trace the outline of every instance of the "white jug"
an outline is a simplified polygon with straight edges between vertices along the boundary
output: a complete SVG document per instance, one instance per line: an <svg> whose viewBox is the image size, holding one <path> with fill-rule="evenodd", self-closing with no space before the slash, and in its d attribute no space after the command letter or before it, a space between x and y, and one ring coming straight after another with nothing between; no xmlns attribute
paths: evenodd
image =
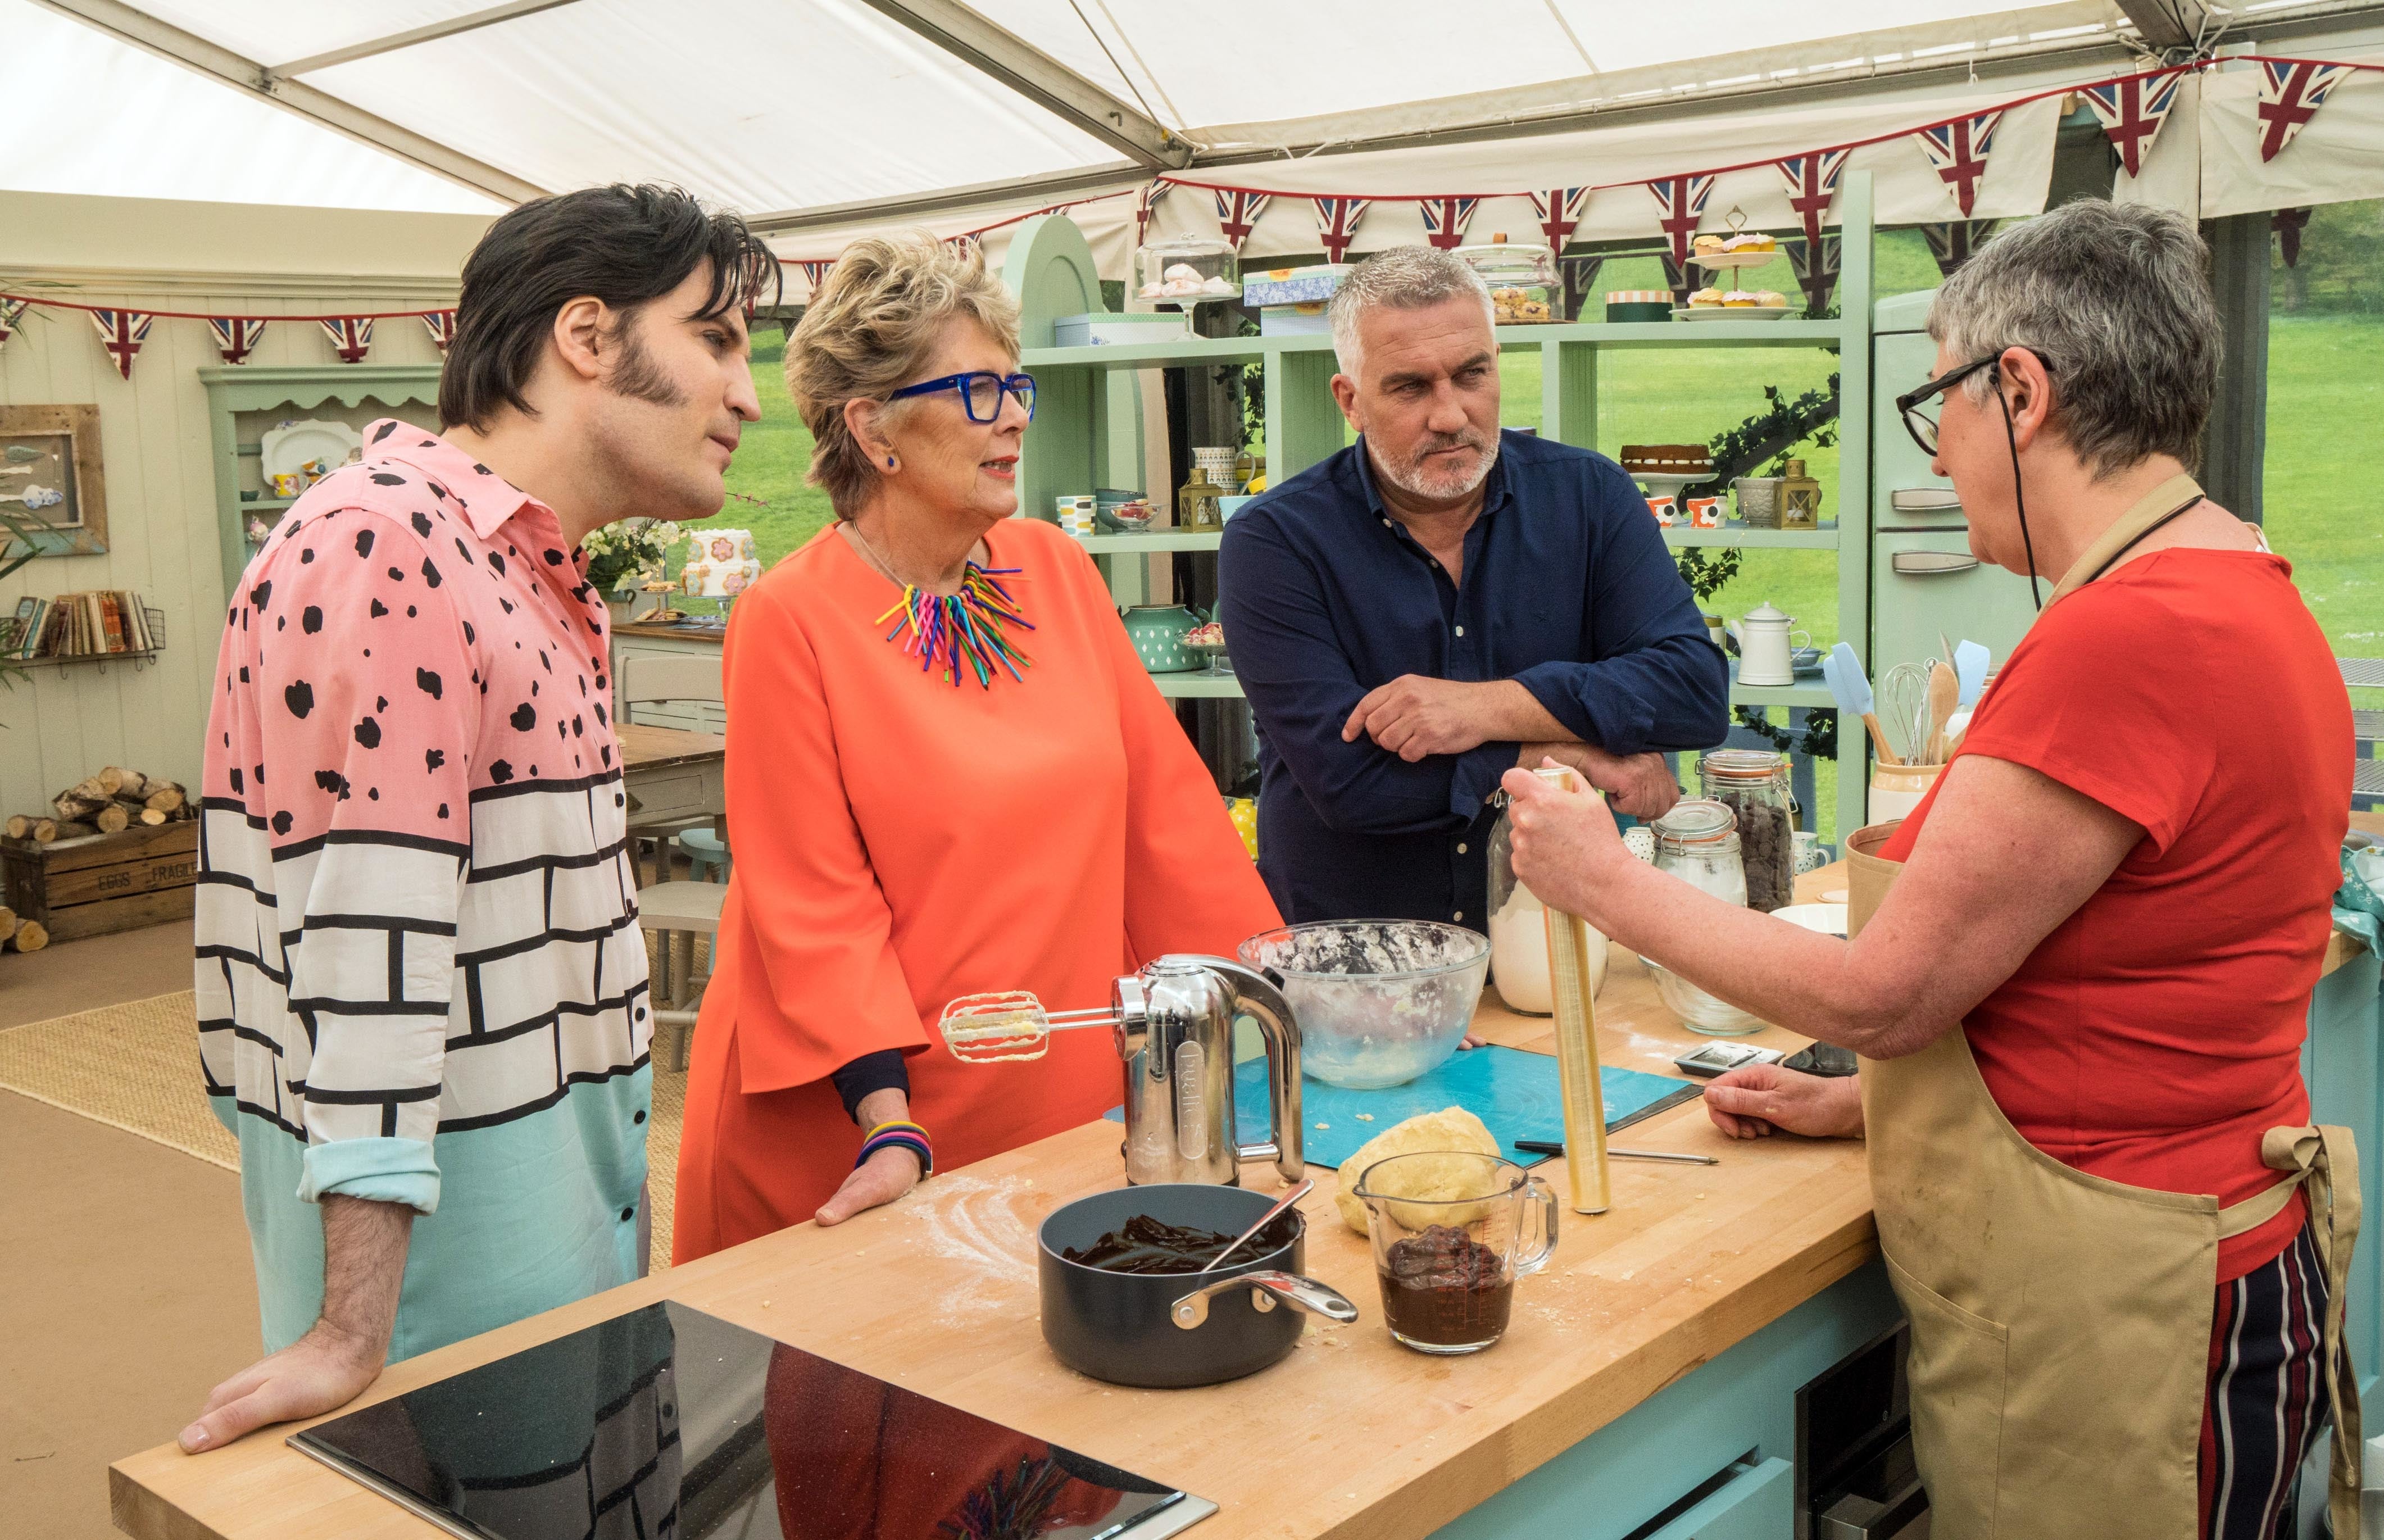
<svg viewBox="0 0 2384 1540"><path fill-rule="evenodd" d="M1739 643L1741 657L1737 682L1745 686L1779 687L1794 685L1793 648L1810 645L1808 634L1792 631L1794 618L1768 602L1743 616L1739 626L1730 630Z"/></svg>

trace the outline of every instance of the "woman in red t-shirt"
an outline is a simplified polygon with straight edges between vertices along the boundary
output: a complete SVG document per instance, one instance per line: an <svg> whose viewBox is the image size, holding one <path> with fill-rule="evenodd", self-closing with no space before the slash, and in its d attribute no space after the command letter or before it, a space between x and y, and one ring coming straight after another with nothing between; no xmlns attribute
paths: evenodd
<svg viewBox="0 0 2384 1540"><path fill-rule="evenodd" d="M1854 941L1838 941L1720 902L1630 858L1600 802L1510 772L1517 872L1537 893L1727 1001L1865 1057L1859 1084L1768 1068L1725 1075L1706 1093L1713 1120L1730 1134L1867 1135L1881 1248L1911 1324L1914 1437L1939 1540L1994 1534L2260 1537L2289 1532L2298 1463L2332 1410L2355 1450L2355 1393L2340 1404L2341 1275L2351 1247L2323 1195L2357 1179L2350 1159L2329 1172L2299 1071L2306 1002L2320 970L2352 780L2350 706L2325 638L2257 531L2207 500L2189 474L2216 387L2218 325L2193 224L2167 211L2080 200L2000 235L1942 289L1930 317L1939 378L1898 404L1960 496L1979 558L2055 584L1932 789L1879 855L1906 864Z"/></svg>

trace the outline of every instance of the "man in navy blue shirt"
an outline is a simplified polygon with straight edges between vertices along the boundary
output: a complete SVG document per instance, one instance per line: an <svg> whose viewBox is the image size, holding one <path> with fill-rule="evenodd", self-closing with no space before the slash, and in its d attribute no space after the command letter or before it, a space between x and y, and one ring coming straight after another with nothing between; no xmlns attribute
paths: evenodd
<svg viewBox="0 0 2384 1540"><path fill-rule="evenodd" d="M1557 758L1608 794L1617 811L1652 819L1669 809L1679 791L1660 751L1714 746L1727 732L1727 669L1635 484L1612 462L1592 452L1498 429L1499 383L1490 297L1480 279L1451 253L1403 247L1372 256L1347 279L1333 303L1336 399L1359 441L1270 491L1229 524L1220 551L1220 618L1260 735L1260 868L1284 914L1293 922L1368 916L1449 921L1486 931L1486 838L1496 810L1484 805L1507 767Z"/></svg>

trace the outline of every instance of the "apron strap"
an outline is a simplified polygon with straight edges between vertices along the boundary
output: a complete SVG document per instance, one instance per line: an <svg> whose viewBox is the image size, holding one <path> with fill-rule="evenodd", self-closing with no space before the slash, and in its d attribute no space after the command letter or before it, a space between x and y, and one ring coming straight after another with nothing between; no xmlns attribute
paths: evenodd
<svg viewBox="0 0 2384 1540"><path fill-rule="evenodd" d="M2341 1344L2348 1290L2348 1271L2362 1219L2356 1149L2352 1131L2342 1126L2305 1126L2271 1128L2263 1136L2262 1157L2267 1167L2293 1174L2253 1198L2219 1212L2221 1236L2241 1233L2280 1211L2295 1188L2306 1184L2312 1197L2314 1238L2328 1280L2328 1302L2323 1336L2324 1369L2334 1422L2331 1454L2329 1508L2336 1535L2360 1534L2361 1411L2353 1369ZM2237 1218L2254 1214L2260 1216L2240 1224Z"/></svg>

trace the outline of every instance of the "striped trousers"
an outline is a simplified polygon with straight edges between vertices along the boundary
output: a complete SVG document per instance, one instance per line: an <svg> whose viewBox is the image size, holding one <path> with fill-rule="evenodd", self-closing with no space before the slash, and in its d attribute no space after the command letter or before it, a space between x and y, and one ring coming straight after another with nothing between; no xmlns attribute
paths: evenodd
<svg viewBox="0 0 2384 1540"><path fill-rule="evenodd" d="M2311 1230L2305 1226L2287 1248L2267 1264L2216 1288L2199 1467L2202 1532L2206 1540L2289 1540L2298 1533L2297 1479L2303 1458L2331 1419L2321 1360L2327 1283ZM2322 1487L2311 1501L2324 1505Z"/></svg>

